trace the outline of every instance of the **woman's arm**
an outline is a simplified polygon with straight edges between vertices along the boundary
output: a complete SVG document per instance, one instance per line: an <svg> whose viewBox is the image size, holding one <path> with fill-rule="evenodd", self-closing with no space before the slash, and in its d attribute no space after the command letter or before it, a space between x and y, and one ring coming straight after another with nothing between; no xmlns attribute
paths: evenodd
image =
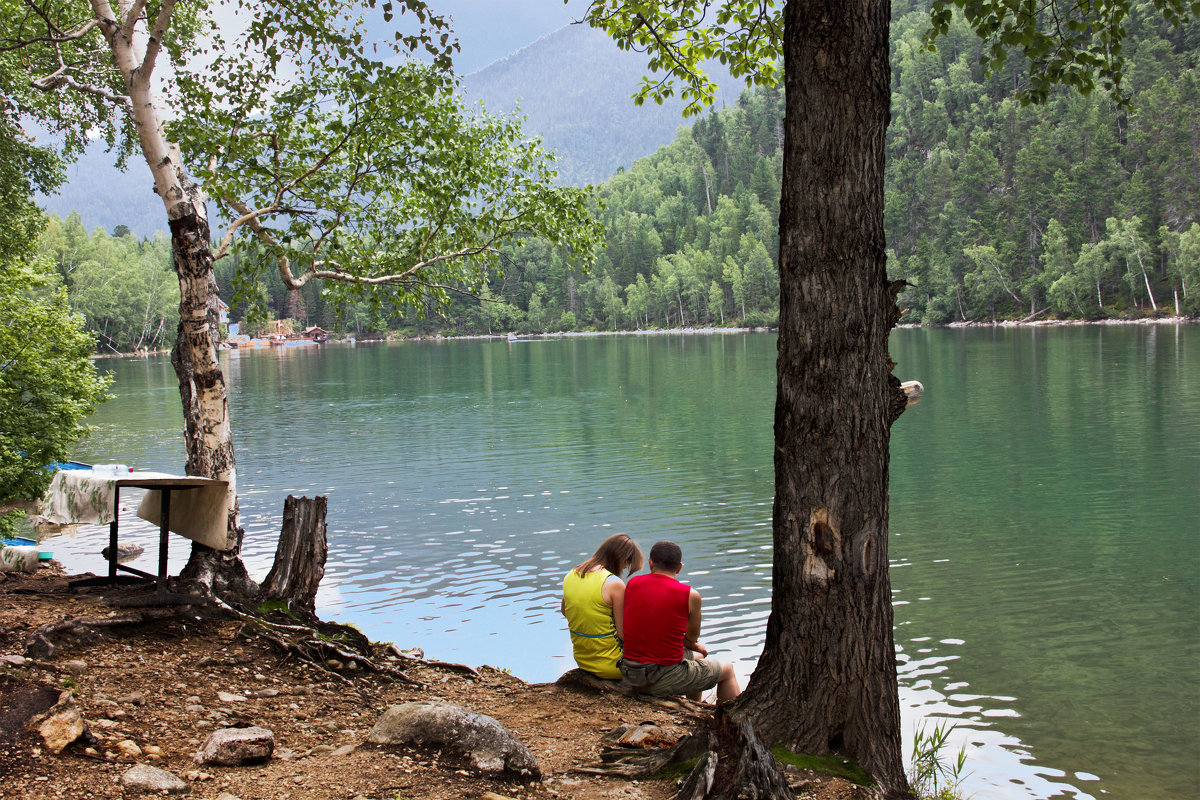
<svg viewBox="0 0 1200 800"><path fill-rule="evenodd" d="M617 638L623 641L623 619L625 584L621 579L615 576L611 576L606 581L602 589L602 600L613 608L613 617Z"/></svg>

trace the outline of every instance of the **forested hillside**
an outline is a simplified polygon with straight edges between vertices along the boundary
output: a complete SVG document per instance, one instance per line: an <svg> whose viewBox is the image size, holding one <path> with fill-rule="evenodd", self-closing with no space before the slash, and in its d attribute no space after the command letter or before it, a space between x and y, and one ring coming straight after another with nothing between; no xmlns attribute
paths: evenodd
<svg viewBox="0 0 1200 800"><path fill-rule="evenodd" d="M959 23L934 53L920 47L928 14L912 1L893 25L893 107L889 138L886 221L893 274L915 284L901 297L912 321L935 323L1050 314L1085 318L1175 308L1175 297L1192 314L1200 309L1200 26L1172 29L1156 14L1133 14L1124 87L1131 101L1125 110L1099 91L1085 98L1063 89L1044 106L1021 106L1011 95L1023 82L1023 66L1014 60L1004 72L985 79L978 66L982 45Z"/></svg>
<svg viewBox="0 0 1200 800"><path fill-rule="evenodd" d="M98 352L109 354L167 347L174 343L178 321L179 289L178 279L171 268L171 244L169 238L160 234L152 239L139 239L122 226L110 235L99 227L89 234L83 227L79 213L72 213L64 220L51 215L39 243L40 253L53 261L67 289L73 310L84 315L87 328L96 335Z"/></svg>
<svg viewBox="0 0 1200 800"><path fill-rule="evenodd" d="M1127 47L1126 107L1100 92L1084 97L1063 89L1042 106L1022 106L1012 96L1025 77L1018 59L990 78L980 68L981 44L960 21L932 52L922 42L929 18L924 2L897 0L893 5L893 109L889 132L886 219L891 276L910 282L900 298L906 321L930 324L1001 319L1096 318L1200 311L1200 24L1176 30L1135 14ZM262 315L357 331L392 329L414 334L772 324L777 319L777 218L781 170L782 98L778 89L761 89L682 130L674 141L603 184L598 211L608 235L593 268L585 275L537 240L505 251L506 274L494 276L481 299L456 296L446 317L385 318L365 302L345 309L340 320L316 286L288 294L271 272L266 284L238 288L262 308ZM174 323L162 324L157 277L168 265L149 266L161 249L153 242L86 234L69 222L52 224L49 246L80 309L114 347L168 338ZM96 289L88 265L133 244L122 268L146 272ZM228 258L217 266L222 297L232 298L234 265ZM103 310L127 296L130 308Z"/></svg>

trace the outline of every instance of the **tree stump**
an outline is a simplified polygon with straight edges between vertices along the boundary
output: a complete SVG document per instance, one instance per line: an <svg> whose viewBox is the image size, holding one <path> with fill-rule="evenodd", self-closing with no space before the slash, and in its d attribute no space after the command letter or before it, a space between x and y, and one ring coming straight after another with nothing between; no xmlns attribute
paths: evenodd
<svg viewBox="0 0 1200 800"><path fill-rule="evenodd" d="M793 796L771 753L758 739L749 721L735 718L724 707L718 707L712 719L697 732L697 739L703 739L706 732L710 749L705 753L675 796L675 800L790 800Z"/></svg>
<svg viewBox="0 0 1200 800"><path fill-rule="evenodd" d="M327 555L326 522L327 496L297 498L290 495L286 498L281 532L273 565L263 585L264 596L268 599L285 600L291 608L297 608L312 615L315 608L315 597L324 572Z"/></svg>

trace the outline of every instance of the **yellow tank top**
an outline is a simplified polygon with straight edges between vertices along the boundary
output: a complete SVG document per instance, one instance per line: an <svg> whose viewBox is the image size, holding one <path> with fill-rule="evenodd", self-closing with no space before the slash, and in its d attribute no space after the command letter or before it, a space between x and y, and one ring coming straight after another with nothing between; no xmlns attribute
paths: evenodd
<svg viewBox="0 0 1200 800"><path fill-rule="evenodd" d="M621 675L616 663L621 654L621 648L617 639L612 608L602 600L602 587L612 573L602 568L581 576L573 569L564 577L563 588L564 606L571 636L575 659L579 667L605 679L619 680Z"/></svg>

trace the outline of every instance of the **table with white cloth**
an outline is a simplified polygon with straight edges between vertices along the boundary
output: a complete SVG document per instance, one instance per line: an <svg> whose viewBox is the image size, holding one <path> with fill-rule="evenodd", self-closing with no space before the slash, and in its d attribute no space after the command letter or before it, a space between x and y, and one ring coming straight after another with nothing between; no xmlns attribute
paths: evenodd
<svg viewBox="0 0 1200 800"><path fill-rule="evenodd" d="M53 524L109 524L108 577L100 581L118 583L117 571L122 570L155 582L159 596L166 596L167 590L168 532L173 532L217 550L230 550L234 544L228 534L229 491L227 481L192 476L183 476L157 472L132 472L128 468L101 467L90 469L67 469L56 472L43 499L43 517ZM122 488L148 489L137 510L137 516L159 526L158 574L154 575L117 563L120 492Z"/></svg>

